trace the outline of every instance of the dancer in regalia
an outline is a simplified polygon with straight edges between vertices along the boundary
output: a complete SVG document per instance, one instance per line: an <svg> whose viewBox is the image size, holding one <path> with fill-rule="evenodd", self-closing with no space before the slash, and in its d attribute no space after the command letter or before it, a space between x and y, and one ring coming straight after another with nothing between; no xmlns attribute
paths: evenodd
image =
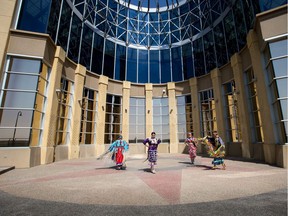
<svg viewBox="0 0 288 216"><path fill-rule="evenodd" d="M151 168L151 172L154 174L156 173L155 168L155 166L157 162L157 150L158 146L161 142L161 140L155 137L156 135L156 133L154 132L151 133L151 138L146 138L143 142L143 143L147 148L148 146L148 154L147 158L150 163Z"/></svg>
<svg viewBox="0 0 288 216"><path fill-rule="evenodd" d="M219 136L217 131L213 131L213 135L212 136L208 136L202 139L202 141L204 141L208 148L208 152L213 159L212 163L213 165L212 169L216 169L218 165L222 165L222 167L225 171L226 167L226 166L224 162L225 150L225 146L223 141L220 136Z"/></svg>
<svg viewBox="0 0 288 216"><path fill-rule="evenodd" d="M188 134L188 136L185 141L186 146L188 146L189 155L191 160L191 164L194 165L194 162L197 155L197 146L198 142L196 138L195 139L190 131Z"/></svg>
<svg viewBox="0 0 288 216"><path fill-rule="evenodd" d="M118 138L118 140L114 141L110 146L108 150L110 152L112 152L112 160L114 160L116 164L116 169L118 170L122 169L126 169L125 156L125 151L126 153L129 149L129 144L124 140L122 140L122 136L120 135Z"/></svg>

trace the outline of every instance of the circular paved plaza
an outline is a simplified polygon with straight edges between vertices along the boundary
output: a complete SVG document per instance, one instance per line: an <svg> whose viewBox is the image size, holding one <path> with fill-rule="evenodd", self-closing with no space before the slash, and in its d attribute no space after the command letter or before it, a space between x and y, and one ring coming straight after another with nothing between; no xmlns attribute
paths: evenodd
<svg viewBox="0 0 288 216"><path fill-rule="evenodd" d="M226 170L219 169L211 170L211 158L197 156L195 166L190 165L188 154L160 154L158 158L157 173L153 174L149 171L149 167L144 155L130 155L127 160L127 170L116 170L113 163L106 159L100 160L93 158L62 161L47 165L39 166L28 169L15 169L0 175L0 215L216 215L287 215L287 170L282 168L259 163L226 159L225 160L227 166Z"/></svg>

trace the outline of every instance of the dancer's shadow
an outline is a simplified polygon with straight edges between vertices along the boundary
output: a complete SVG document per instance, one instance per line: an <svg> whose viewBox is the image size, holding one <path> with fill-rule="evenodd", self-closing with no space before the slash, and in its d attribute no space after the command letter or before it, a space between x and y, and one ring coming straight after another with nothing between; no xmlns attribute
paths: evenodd
<svg viewBox="0 0 288 216"><path fill-rule="evenodd" d="M147 172L151 173L151 169L149 168L145 168L143 169L139 169L139 171Z"/></svg>
<svg viewBox="0 0 288 216"><path fill-rule="evenodd" d="M191 162L181 161L177 163L185 164L190 165L191 165Z"/></svg>
<svg viewBox="0 0 288 216"><path fill-rule="evenodd" d="M186 164L188 168L189 167L192 167L203 168L203 170L212 170L212 166L210 166L194 163L196 164L191 164L191 162L181 161L177 163Z"/></svg>
<svg viewBox="0 0 288 216"><path fill-rule="evenodd" d="M112 166L108 167L103 167L95 168L95 170L109 169L116 169L118 167L116 166Z"/></svg>

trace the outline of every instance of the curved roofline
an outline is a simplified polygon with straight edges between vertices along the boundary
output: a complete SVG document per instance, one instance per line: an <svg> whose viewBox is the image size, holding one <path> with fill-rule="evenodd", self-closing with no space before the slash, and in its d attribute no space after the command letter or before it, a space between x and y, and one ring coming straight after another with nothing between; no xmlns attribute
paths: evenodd
<svg viewBox="0 0 288 216"><path fill-rule="evenodd" d="M187 0L178 0L173 4L167 5L169 6L164 6L157 8L154 7L152 8L143 7L139 6L139 7L133 4L129 3L128 3L124 0L115 0L117 3L122 5L126 7L137 11L153 13L154 12L162 12L170 10L172 10L181 6L188 2ZM167 0L165 1L168 2Z"/></svg>

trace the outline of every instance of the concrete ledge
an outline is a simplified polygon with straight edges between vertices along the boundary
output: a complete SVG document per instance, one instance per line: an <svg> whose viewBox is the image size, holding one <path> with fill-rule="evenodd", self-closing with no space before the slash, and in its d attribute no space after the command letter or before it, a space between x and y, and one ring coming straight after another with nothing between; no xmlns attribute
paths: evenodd
<svg viewBox="0 0 288 216"><path fill-rule="evenodd" d="M1 166L8 166L6 167L14 166L17 168L28 168L30 167L30 163L31 151L30 147L2 147L4 148L0 148L0 162Z"/></svg>
<svg viewBox="0 0 288 216"><path fill-rule="evenodd" d="M96 146L93 144L80 144L79 149L79 157L81 158L85 158L96 157Z"/></svg>

